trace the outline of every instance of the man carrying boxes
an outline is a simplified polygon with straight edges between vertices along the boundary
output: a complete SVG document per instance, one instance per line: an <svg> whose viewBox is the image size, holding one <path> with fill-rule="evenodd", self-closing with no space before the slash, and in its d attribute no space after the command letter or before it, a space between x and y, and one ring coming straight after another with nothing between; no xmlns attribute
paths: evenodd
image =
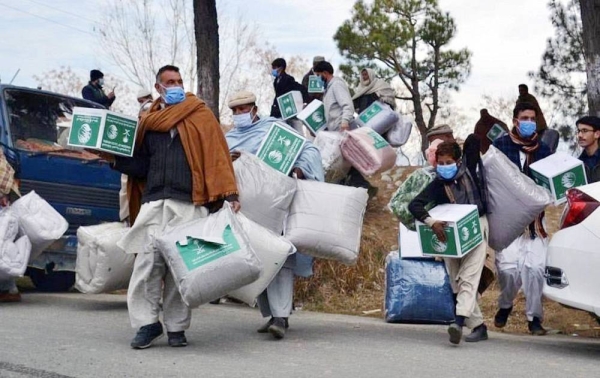
<svg viewBox="0 0 600 378"><path fill-rule="evenodd" d="M271 110L271 117L287 119L293 116L302 109L302 104L308 101L308 93L304 87L300 83L296 82L295 78L286 73L287 62L282 58L277 58L272 63L272 76L275 78L273 83L275 92L275 98ZM282 106L282 101L284 100L296 106L296 112L290 112L286 115ZM280 99L283 96L293 91L298 93L295 97Z"/></svg>
<svg viewBox="0 0 600 378"><path fill-rule="evenodd" d="M498 271L501 293L498 301L499 309L495 316L494 325L499 328L504 327L513 308L513 303L521 286L526 298L526 313L529 331L534 335L545 335L546 331L542 326L543 315L542 296L548 237L544 227L544 212L542 212L533 223L529 225L528 229L508 247L501 251L496 251L496 263ZM518 103L513 112L513 128L510 133L495 140L493 145L506 155L526 175L533 179L532 164L547 157L551 154L549 147L539 140L536 130L536 106L526 103Z"/></svg>
<svg viewBox="0 0 600 378"><path fill-rule="evenodd" d="M271 117L260 119L257 114L256 97L252 92L242 91L230 97L228 104L233 113L234 128L225 135L233 161L239 158L241 151L256 155L269 165L285 174L292 174L301 179L324 181L324 177L319 150L311 143L306 140L300 151L293 152L292 165L282 170L279 165L273 165L269 160L270 153L266 154L266 159L261 158L261 152L266 144L273 139L273 132L286 133L292 133L280 141L285 145L294 143L286 141L293 139L294 130L276 119ZM306 277L312 275L312 258L296 253L288 257L283 267L268 287L258 298L258 304L263 317L270 317L267 323L258 329L258 333L270 333L277 339L283 338L289 325L288 320L292 309L294 278L294 274ZM276 155L283 161L287 160L287 151L273 150L280 152ZM274 182L268 185L278 185Z"/></svg>
<svg viewBox="0 0 600 378"><path fill-rule="evenodd" d="M409 210L419 222L417 222L421 246L424 254L443 257L456 298L456 313L455 320L448 328L449 337L451 344L459 344L462 338L462 329L466 324L473 332L464 339L468 342L478 342L489 338L477 300L477 292L486 257L487 241L487 228L485 191L472 176L466 166L461 161L461 150L456 142L444 142L438 146L436 153L437 167L437 176L409 205ZM431 203L437 206L428 212L425 207Z"/></svg>

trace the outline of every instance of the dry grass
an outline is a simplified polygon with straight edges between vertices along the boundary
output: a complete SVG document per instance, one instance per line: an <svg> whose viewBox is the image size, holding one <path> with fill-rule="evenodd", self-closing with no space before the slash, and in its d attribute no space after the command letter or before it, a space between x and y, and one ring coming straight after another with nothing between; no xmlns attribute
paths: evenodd
<svg viewBox="0 0 600 378"><path fill-rule="evenodd" d="M296 285L296 303L309 310L343 314L362 315L366 312L371 316L381 317L384 297L384 266L385 258L389 251L398 249L398 220L387 210L387 203L398 186L394 182L403 181L416 167L397 168L391 175L393 182L385 181L378 177L369 181L380 189L377 197L370 201L366 212L361 241L361 252L357 265L353 267L348 267L336 262L321 260L316 261L314 269L315 273L310 279L298 279ZM590 315L584 312L566 308L552 301L544 300L545 327L567 334L575 333L587 337L600 337L600 331L596 322ZM527 333L527 322L524 314L525 302L523 295L519 294L507 326L502 331L512 333ZM482 311L490 328L497 331L493 326L493 317L497 309L498 288L494 284L483 296L481 303ZM553 233L557 230L562 207L550 207L547 212L548 229Z"/></svg>

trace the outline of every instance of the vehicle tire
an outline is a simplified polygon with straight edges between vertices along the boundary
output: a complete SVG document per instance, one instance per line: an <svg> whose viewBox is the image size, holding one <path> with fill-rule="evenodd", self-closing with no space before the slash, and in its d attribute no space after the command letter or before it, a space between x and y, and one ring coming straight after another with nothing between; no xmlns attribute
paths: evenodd
<svg viewBox="0 0 600 378"><path fill-rule="evenodd" d="M67 271L48 271L33 268L29 268L27 273L38 291L45 292L66 292L75 284L75 272Z"/></svg>

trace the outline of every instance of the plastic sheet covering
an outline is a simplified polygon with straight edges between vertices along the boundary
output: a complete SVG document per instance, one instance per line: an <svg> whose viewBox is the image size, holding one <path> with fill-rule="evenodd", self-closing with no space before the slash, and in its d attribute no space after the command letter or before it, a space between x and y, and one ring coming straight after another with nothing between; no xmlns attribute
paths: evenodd
<svg viewBox="0 0 600 378"><path fill-rule="evenodd" d="M242 152L240 157L233 163L239 195L239 199L243 214L256 223L278 234L282 233L284 226L285 219L296 190L295 180L286 176L265 164L254 155Z"/></svg>
<svg viewBox="0 0 600 378"><path fill-rule="evenodd" d="M371 176L379 172L385 171L392 168L395 164L396 158L396 153L386 140L370 128L365 127L345 133L341 145L342 154L348 162L365 176Z"/></svg>
<svg viewBox="0 0 600 378"><path fill-rule="evenodd" d="M531 179L521 172L519 168L513 163L501 152L493 146L492 145L482 159L486 172L486 178L489 195L488 202L488 212L487 217L489 224L489 232L488 245L497 252L506 248L523 233L526 228L547 206L553 202L552 196L549 191L538 185Z"/></svg>
<svg viewBox="0 0 600 378"><path fill-rule="evenodd" d="M31 192L17 200L11 207L19 219L19 229L21 235L27 235L32 245L32 249L30 259L33 260L55 241L61 238L68 228L68 222L47 202L38 195L35 191Z"/></svg>
<svg viewBox="0 0 600 378"><path fill-rule="evenodd" d="M24 235L14 242L8 240L0 241L0 279L4 280L19 277L23 275L27 267L31 251L31 244L27 236Z"/></svg>
<svg viewBox="0 0 600 378"><path fill-rule="evenodd" d="M351 266L356 263L359 253L363 219L368 199L368 195L365 189L337 185L313 181L298 180L297 185L298 189L294 198L287 221L285 236L301 253L319 258L335 260Z"/></svg>
<svg viewBox="0 0 600 378"><path fill-rule="evenodd" d="M413 323L436 324L448 324L454 320L455 308L453 294L448 275L443 262L439 262L429 259L400 259L398 253L394 251L389 253L386 259L385 302L385 321L391 323Z"/></svg>
<svg viewBox="0 0 600 378"><path fill-rule="evenodd" d="M80 227L77 232L78 241L76 267L76 277L75 288L81 292L91 294L105 293L127 288L133 271L135 255L127 253L117 246L117 242L128 232L129 228L122 223L115 222L92 226Z"/></svg>
<svg viewBox="0 0 600 378"><path fill-rule="evenodd" d="M166 261L177 285L183 300L189 307L193 308L219 298L235 290L252 283L259 278L262 270L262 265L251 246L247 235L231 210L230 206L227 202L221 210L204 218L198 219L185 223L174 228L156 240L156 246Z"/></svg>
<svg viewBox="0 0 600 378"><path fill-rule="evenodd" d="M250 220L239 212L236 217L244 231L248 236L250 244L256 255L263 265L263 268L259 278L254 282L229 293L228 296L238 299L252 306L255 304L257 298L267 287L283 266L289 255L295 253L296 249L289 241L267 229Z"/></svg>
<svg viewBox="0 0 600 378"><path fill-rule="evenodd" d="M0 212L0 241L14 241L19 231L19 222L17 217L13 210L9 207L4 207Z"/></svg>
<svg viewBox="0 0 600 378"><path fill-rule="evenodd" d="M408 209L409 203L429 185L435 177L435 173L432 167L428 167L417 170L407 177L405 181L401 184L388 203L388 207L393 214L397 216L401 223L405 225L409 230L416 231L415 219ZM434 206L430 204L425 207L429 210Z"/></svg>
<svg viewBox="0 0 600 378"><path fill-rule="evenodd" d="M325 175L325 182L332 183L336 183L345 178L351 168L351 164L344 159L341 149L341 143L343 139L343 134L339 132L323 131L318 131L313 144L319 149L321 156L323 168Z"/></svg>
<svg viewBox="0 0 600 378"><path fill-rule="evenodd" d="M361 117L365 113L371 111L370 107L364 110L357 119L358 124L363 127L368 127L374 130L379 134L382 135L386 133L395 126L399 119L399 115L388 105L379 101L374 102L383 109L366 123L362 122Z"/></svg>
<svg viewBox="0 0 600 378"><path fill-rule="evenodd" d="M394 126L385 134L385 138L391 146L396 147L400 147L404 145L408 140L411 134L413 124L409 118L405 116L400 115L398 120Z"/></svg>

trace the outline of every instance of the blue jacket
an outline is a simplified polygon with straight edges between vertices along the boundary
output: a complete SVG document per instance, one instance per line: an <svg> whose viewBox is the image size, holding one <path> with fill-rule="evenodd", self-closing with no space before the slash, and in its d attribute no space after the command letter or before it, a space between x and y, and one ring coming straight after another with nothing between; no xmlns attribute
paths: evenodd
<svg viewBox="0 0 600 378"><path fill-rule="evenodd" d="M519 167L521 171L525 173L521 165L520 155L521 147L513 142L510 135L504 135L494 141L493 145L508 157L513 163ZM540 147L534 154L534 162L544 159L552 154L550 149L547 145L540 141ZM530 172L527 176L531 176Z"/></svg>

